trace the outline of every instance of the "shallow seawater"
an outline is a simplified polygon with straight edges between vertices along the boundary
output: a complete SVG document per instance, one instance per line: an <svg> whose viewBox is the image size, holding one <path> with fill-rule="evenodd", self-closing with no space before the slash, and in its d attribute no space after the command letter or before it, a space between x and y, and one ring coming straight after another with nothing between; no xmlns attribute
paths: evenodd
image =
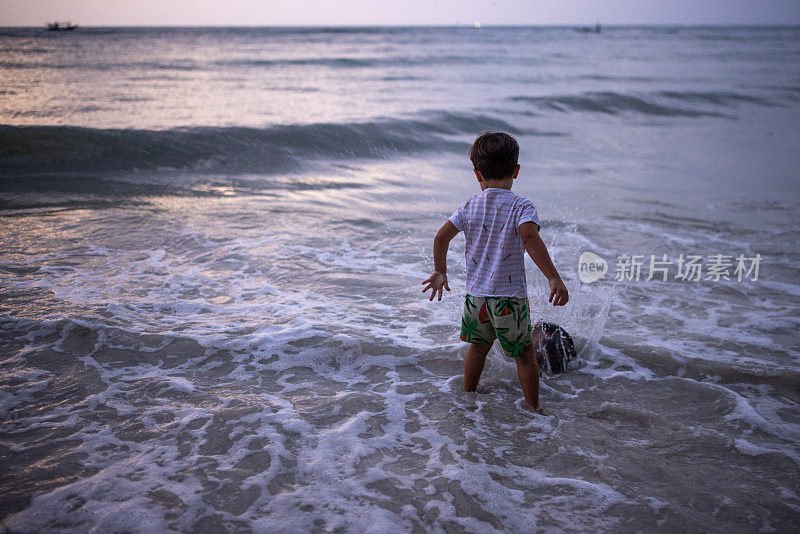
<svg viewBox="0 0 800 534"><path fill-rule="evenodd" d="M0 530L11 532L162 531L220 532L791 531L800 516L800 256L798 249L800 149L800 31L796 28L612 28L591 36L568 29L399 29L324 30L320 29L93 30L58 37L27 30L1 30L0 140ZM456 206L479 190L465 152L476 135L492 127L512 132L520 142L522 171L513 188L538 206L544 239L571 292L570 304L557 310L546 304L546 282L529 259L526 263L533 319L559 323L575 338L581 365L562 375L541 377L542 417L525 409L514 365L493 348L476 394L463 392L464 344L457 339L464 292L464 238L455 238L448 259L452 292L431 303L420 290L432 267L432 237ZM680 281L647 280L649 256L716 255L762 257L757 279ZM587 285L578 280L578 256L592 250L610 263L605 279ZM618 256L644 256L641 280L614 280Z"/></svg>

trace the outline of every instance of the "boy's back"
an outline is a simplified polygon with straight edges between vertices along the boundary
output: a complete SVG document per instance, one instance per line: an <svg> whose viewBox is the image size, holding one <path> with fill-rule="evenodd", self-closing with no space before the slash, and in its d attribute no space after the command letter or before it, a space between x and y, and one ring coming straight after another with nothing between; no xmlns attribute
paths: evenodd
<svg viewBox="0 0 800 534"><path fill-rule="evenodd" d="M466 239L467 288L460 338L470 344L465 360L464 387L466 391L475 391L487 354L495 339L499 339L505 353L516 360L526 404L539 410L538 387L538 368L533 348L524 266L524 251L528 252L536 265L547 278L550 288L549 301L554 305L565 305L569 299L568 292L555 267L539 234L540 226L536 209L530 201L511 192L511 187L519 172L519 145L513 137L501 132L486 132L477 138L469 152L482 192L466 201L441 228L434 239L434 271L424 283L423 292L432 289L431 301L437 293L440 301L443 289L449 291L446 260L449 243L462 230Z"/></svg>
<svg viewBox="0 0 800 534"><path fill-rule="evenodd" d="M524 258L524 248L520 238L518 228L525 222L533 222L540 228L536 207L528 199L515 194L509 189L489 187L463 203L449 219L458 230L464 232L466 241L467 291L471 296L502 296L523 298L527 296L525 279Z"/></svg>

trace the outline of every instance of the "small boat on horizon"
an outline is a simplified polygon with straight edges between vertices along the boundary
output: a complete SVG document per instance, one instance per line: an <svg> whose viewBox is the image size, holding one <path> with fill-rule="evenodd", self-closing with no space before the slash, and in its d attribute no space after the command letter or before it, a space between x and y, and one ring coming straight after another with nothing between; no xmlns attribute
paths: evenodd
<svg viewBox="0 0 800 534"><path fill-rule="evenodd" d="M577 28L577 31L581 33L601 33L601 27L600 23L598 23L593 27L595 28L589 27L585 27Z"/></svg>
<svg viewBox="0 0 800 534"><path fill-rule="evenodd" d="M79 26L76 24L74 25L69 22L60 22L57 21L53 22L48 22L46 25L46 29L49 31L69 31L74 30Z"/></svg>

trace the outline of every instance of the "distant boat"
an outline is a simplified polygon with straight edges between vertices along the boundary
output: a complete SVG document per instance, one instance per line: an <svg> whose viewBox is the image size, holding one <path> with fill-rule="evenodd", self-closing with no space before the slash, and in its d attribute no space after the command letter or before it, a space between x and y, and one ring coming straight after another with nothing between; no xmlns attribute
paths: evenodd
<svg viewBox="0 0 800 534"><path fill-rule="evenodd" d="M55 21L57 22L48 22L46 25L46 29L49 31L69 31L74 30L79 26L76 24L74 25L69 22L61 22Z"/></svg>
<svg viewBox="0 0 800 534"><path fill-rule="evenodd" d="M598 22L593 28L591 27L586 27L578 28L577 31L583 33L601 33L601 26Z"/></svg>

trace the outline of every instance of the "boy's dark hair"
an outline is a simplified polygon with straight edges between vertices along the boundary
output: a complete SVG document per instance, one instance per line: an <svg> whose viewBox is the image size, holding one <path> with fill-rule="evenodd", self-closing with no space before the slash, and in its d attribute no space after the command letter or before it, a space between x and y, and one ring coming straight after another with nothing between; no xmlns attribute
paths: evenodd
<svg viewBox="0 0 800 534"><path fill-rule="evenodd" d="M512 175L518 162L519 152L519 145L515 138L505 133L499 132L485 132L476 139L469 152L469 157L475 167L487 181L506 178Z"/></svg>

